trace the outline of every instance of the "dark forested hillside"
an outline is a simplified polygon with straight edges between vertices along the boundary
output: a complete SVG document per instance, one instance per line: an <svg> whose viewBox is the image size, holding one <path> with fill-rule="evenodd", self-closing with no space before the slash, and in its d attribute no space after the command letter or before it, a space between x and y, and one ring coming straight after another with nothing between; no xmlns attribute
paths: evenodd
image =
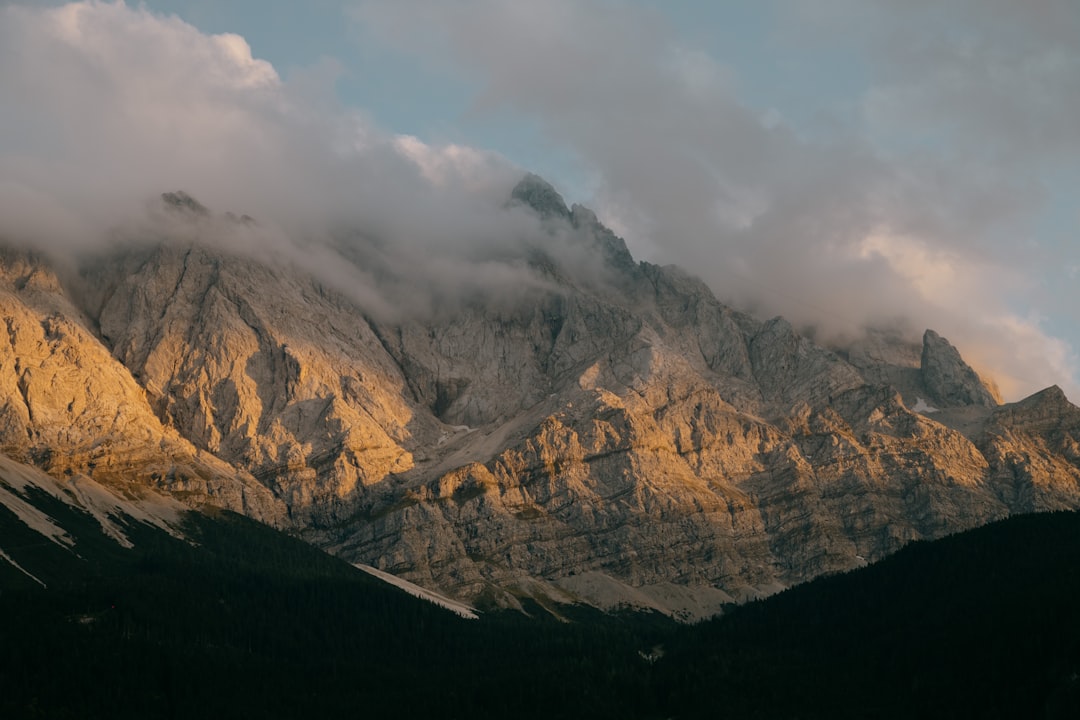
<svg viewBox="0 0 1080 720"><path fill-rule="evenodd" d="M654 681L665 690L664 703L680 717L715 717L721 710L733 717L898 717L1001 718L1080 717L1080 516L1071 512L1021 516L930 543L915 543L882 562L862 570L814 581L763 601L737 608L726 616L681 633Z"/></svg>
<svg viewBox="0 0 1080 720"><path fill-rule="evenodd" d="M411 596L303 543L229 512L212 517L191 513L186 530L194 546L154 530L128 527L136 549L126 550L105 538L95 546L89 526L79 536L79 558L28 530L23 538L19 523L9 514L2 519L3 548L22 544L24 566L29 565L26 545L36 543L48 588L43 588L4 562L0 570L0 717L92 718L153 717L327 717L337 713L373 717L618 717L624 708L651 706L642 649L650 647L673 626L669 619L637 618L632 622L585 609L567 612L577 622L561 622L535 606L532 619L519 613L488 613L479 621L466 620ZM70 527L91 522L57 503L47 509Z"/></svg>
<svg viewBox="0 0 1080 720"><path fill-rule="evenodd" d="M486 612L479 621L465 620L400 592L298 541L232 514L189 515L186 530L194 545L131 522L126 528L136 547L127 551L106 538L94 544L90 519L45 498L34 498L79 538L78 556L37 536L0 507L2 544L49 585L44 588L4 562L0 569L0 717L327 717L337 713L369 717L1075 717L1080 709L1080 515L1069 513L1021 516L933 543L918 543L867 569L815 581L699 625L678 628L654 616L609 616L593 610L561 609L567 623L534 606L531 618L515 612Z"/></svg>

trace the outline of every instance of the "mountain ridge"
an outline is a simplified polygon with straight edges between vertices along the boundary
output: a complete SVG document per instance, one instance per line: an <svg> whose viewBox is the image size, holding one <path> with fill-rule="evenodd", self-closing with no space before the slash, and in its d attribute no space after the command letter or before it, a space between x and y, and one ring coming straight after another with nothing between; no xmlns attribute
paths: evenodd
<svg viewBox="0 0 1080 720"><path fill-rule="evenodd" d="M261 717L330 716L363 708L382 717L448 716L505 717L509 710L524 717L713 717L718 710L754 717L909 717L1006 716L1075 717L1080 700L1076 562L1080 554L1080 514L1063 512L1017 516L932 542L916 542L871 567L820 578L759 601L726 608L722 617L683 627L654 612L599 612L582 606L554 606L523 598L526 612L485 612L476 620L468 609L441 600L459 613L410 597L424 591L394 588L341 560L242 516L208 507L199 513L133 483L71 495L72 484L0 458L0 624L0 710L7 717L205 717L207 707ZM64 538L24 525L7 492L52 521ZM83 492L96 485L81 477Z"/></svg>
<svg viewBox="0 0 1080 720"><path fill-rule="evenodd" d="M450 313L394 319L371 316L356 301L300 270L194 244L149 243L81 260L75 280L62 277L45 259L8 251L3 257L3 301L11 342L0 350L0 381L8 391L0 415L3 452L59 475L124 476L198 502L214 503L295 532L323 548L463 600L515 606L527 597L609 604L640 602L688 618L706 616L728 599L744 599L878 559L914 539L937 537L1017 512L1080 507L1080 421L1065 396L1048 391L1003 407L950 343L928 330L920 351L883 336L834 351L816 344L779 317L761 322L720 303L704 284L679 269L633 261L624 244L585 208L568 206L553 188L534 176L516 189L511 200L536 210L541 236L520 258L537 281L516 299L479 295ZM593 260L572 268L550 239L568 242ZM185 194L183 208L203 206Z"/></svg>

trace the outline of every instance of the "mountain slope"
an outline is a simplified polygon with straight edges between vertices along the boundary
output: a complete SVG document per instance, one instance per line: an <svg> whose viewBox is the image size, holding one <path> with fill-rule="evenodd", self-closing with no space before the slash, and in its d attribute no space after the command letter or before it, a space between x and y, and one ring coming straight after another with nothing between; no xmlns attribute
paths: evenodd
<svg viewBox="0 0 1080 720"><path fill-rule="evenodd" d="M77 276L60 273L43 259L12 252L5 256L4 294L12 343L0 365L7 393L0 426L8 453L57 475L127 476L197 502L208 500L287 529L355 563L365 563L458 598L513 607L525 598L611 607L629 603L691 618L709 615L723 605L882 558L914 539L933 538L1019 512L1080 506L1080 412L1052 389L1010 406L998 406L993 394L947 341L928 330L920 344L881 334L832 351L802 336L781 317L762 322L721 304L703 284L678 269L634 262L623 243L582 206L567 207L555 189L530 176L513 193L519 209L535 213L536 231L514 254L492 261L528 281L513 291L482 289L427 313L370 316L354 299L288 264L217 251L199 240L205 209L192 221L185 240L135 244L79 260ZM361 248L350 262L367 262Z"/></svg>
<svg viewBox="0 0 1080 720"><path fill-rule="evenodd" d="M170 532L115 509L107 520L133 547L125 547L71 496L62 500L43 488L64 486L32 470L6 464L0 470L4 488L44 514L74 543L53 542L0 507L0 545L48 583L47 588L0 559L0 712L5 717L260 717L326 716L362 712L380 717L603 717L622 718L763 717L1075 717L1080 708L1080 627L1073 600L1080 588L1080 515L1074 512L1025 515L933 542L915 543L872 567L813 581L698 625L680 627L653 614L615 616L566 606L562 622L525 600L532 617L498 611L470 621L415 598L293 538L226 511L185 512L176 523L175 505L159 497ZM146 507L146 492L112 507Z"/></svg>
<svg viewBox="0 0 1080 720"><path fill-rule="evenodd" d="M512 708L518 717L551 717L579 711L600 717L618 717L632 698L646 699L634 682L647 668L638 654L671 627L652 618L636 624L593 611L584 623L566 624L539 613L532 619L513 612L470 621L407 593L295 539L238 515L214 510L184 512L173 502L144 491L138 499L123 499L98 485L98 504L83 504L64 484L7 461L0 470L0 547L23 568L0 556L0 715L6 718L299 717L365 713L380 717L505 717ZM55 543L25 521L30 507L61 533ZM166 509L168 531L140 520L149 504ZM88 510L106 511L105 496L115 498L104 527ZM11 496L22 502L18 513L9 512Z"/></svg>
<svg viewBox="0 0 1080 720"><path fill-rule="evenodd" d="M103 479L132 480L198 496L268 521L283 514L283 505L264 487L211 454L199 451L184 437L162 423L147 402L146 394L128 368L113 358L92 330L93 324L71 300L55 272L43 259L28 253L6 251L0 255L0 310L6 323L7 343L0 342L0 447L8 457L31 462L60 478L86 472Z"/></svg>
<svg viewBox="0 0 1080 720"><path fill-rule="evenodd" d="M657 666L656 686L664 688L671 717L715 717L719 711L740 717L866 718L955 717L1006 718L1024 717L1067 718L1080 714L1080 621L1074 607L1080 585L1080 515L1073 511L1016 517L930 543L915 543L874 566L835 577L823 578L759 602L733 609L728 615L681 631Z"/></svg>

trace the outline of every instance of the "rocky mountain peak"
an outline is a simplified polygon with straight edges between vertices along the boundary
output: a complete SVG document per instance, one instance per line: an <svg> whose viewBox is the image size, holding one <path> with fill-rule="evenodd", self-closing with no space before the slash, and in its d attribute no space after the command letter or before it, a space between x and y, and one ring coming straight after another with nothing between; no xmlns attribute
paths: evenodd
<svg viewBox="0 0 1080 720"><path fill-rule="evenodd" d="M530 174L514 189L513 200L535 210L548 231L536 244L555 269L526 303L483 298L437 316L376 320L302 270L228 254L210 244L203 206L184 192L166 193L161 200L179 216L177 240L79 259L79 292L70 292L46 261L0 251L0 308L5 314L8 343L0 343L0 451L59 477L119 478L159 487L189 502L211 502L287 528L334 553L457 597L513 605L521 596L609 606L632 603L692 617L713 612L722 604L874 561L914 539L937 537L1017 512L1080 506L1080 412L1054 387L1022 403L1002 407L950 343L928 330L921 346L903 331L888 331L833 353L779 318L763 322L724 306L704 283L675 268L634 263L624 243L585 207L567 205L549 184Z"/></svg>
<svg viewBox="0 0 1080 720"><path fill-rule="evenodd" d="M1053 385L1022 400L1000 408L996 413L996 417L1003 425L1014 428L1020 427L1030 429L1065 424L1080 425L1080 411L1070 403L1064 393L1057 385Z"/></svg>
<svg viewBox="0 0 1080 720"><path fill-rule="evenodd" d="M586 235L590 243L598 249L606 264L610 267L626 272L633 272L637 266L624 241L599 221L594 211L582 205L574 204L570 211L570 220L573 227Z"/></svg>
<svg viewBox="0 0 1080 720"><path fill-rule="evenodd" d="M934 400L944 406L977 405L992 408L999 404L999 400L978 375L963 359L955 347L947 340L928 328L924 333L921 363L921 375L926 390L932 395Z"/></svg>
<svg viewBox="0 0 1080 720"><path fill-rule="evenodd" d="M201 217L209 217L210 213L207 207L202 204L184 191L169 192L162 193L161 198L167 208L179 212Z"/></svg>
<svg viewBox="0 0 1080 720"><path fill-rule="evenodd" d="M571 212L563 198L552 185L539 176L529 172L514 188L511 193L512 201L526 205L535 211L543 219L560 218L571 221Z"/></svg>
<svg viewBox="0 0 1080 720"><path fill-rule="evenodd" d="M629 291L640 275L638 267L624 241L602 223L591 209L579 204L568 208L562 196L548 183L537 175L529 173L516 185L511 194L511 204L525 205L536 213L551 232L564 235L568 241L598 258L601 262L606 282ZM534 247L530 260L533 265L555 275L559 274L555 269L560 265L545 247Z"/></svg>
<svg viewBox="0 0 1080 720"><path fill-rule="evenodd" d="M1057 385L1052 385L1036 393L1015 404L1017 407L1044 406L1048 405L1061 410L1071 407L1063 390Z"/></svg>

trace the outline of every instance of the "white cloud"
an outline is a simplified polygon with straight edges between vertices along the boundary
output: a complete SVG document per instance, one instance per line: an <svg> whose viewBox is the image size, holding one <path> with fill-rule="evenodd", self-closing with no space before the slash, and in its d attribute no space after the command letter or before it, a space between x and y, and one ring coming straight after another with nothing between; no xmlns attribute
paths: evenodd
<svg viewBox="0 0 1080 720"><path fill-rule="evenodd" d="M259 226L241 231L229 223L208 221L199 227L235 251L275 255L305 267L358 297L374 312L424 310L463 287L521 287L529 280L476 259L478 249L511 246L538 229L529 217L502 208L522 171L496 154L457 145L434 146L382 131L360 110L342 107L328 90L326 66L282 79L268 62L252 57L248 43L237 34L209 35L182 21L118 2L86 1L49 9L12 6L0 9L0 195L0 235L65 254L97 245L120 224L129 235L148 232L132 218L145 218L146 203L161 192L182 189L218 213L229 211L255 216ZM342 261L339 251L396 272L400 285L384 287L372 274ZM429 293L405 287L411 282Z"/></svg>
<svg viewBox="0 0 1080 720"><path fill-rule="evenodd" d="M737 100L728 68L680 40L660 16L638 5L595 0L506 3L484 0L386 2L357 0L354 15L368 42L381 42L461 73L477 88L476 105L514 114L538 125L553 146L570 149L595 182L597 210L625 230L631 248L661 262L676 262L703 276L722 298L764 314L783 313L798 324L814 324L827 335L851 334L864 325L906 319L915 337L930 326L957 342L970 359L999 376L1011 397L1056 381L1078 398L1077 373L1066 346L1033 321L1018 321L1040 269L1013 241L1043 201L1037 169L1078 140L1075 38L1003 1L993 5L1003 16L987 20L973 2L864 4L849 0L791 0L776 7L792 24L779 37L802 35L851 46L852 63L873 63L860 125L824 144L801 139L775 113L746 107ZM1064 11L1071 0L1040 0L1040 8ZM800 38L790 44L812 47L814 40Z"/></svg>
<svg viewBox="0 0 1080 720"><path fill-rule="evenodd" d="M492 187L492 181L502 177L506 161L492 153L458 144L449 144L441 146L432 146L412 135L398 135L393 138L393 144L396 150L415 164L425 179L436 186L463 185L479 192L485 192L494 197L498 187Z"/></svg>
<svg viewBox="0 0 1080 720"><path fill-rule="evenodd" d="M745 107L736 99L730 69L679 38L656 11L608 0L551 0L539 4L488 0L371 2L353 5L366 42L387 43L475 81L474 112L507 111L541 127L552 147L571 149L596 185L595 209L625 234L632 248L662 263L677 262L703 276L723 299L836 335L903 316L915 332L934 326L1017 394L1055 381L1077 398L1075 356L1024 305L1040 269L1014 240L1042 199L1040 167L1077 159L1077 51L1069 22L1026 17L1002 0L992 0L999 18L943 22L919 55L889 41L885 29L927 25L926 13L972 12L969 0L852 7L853 0L816 0L816 19L800 24L802 33L842 38L837 19L857 23L855 57L878 62L859 127L824 144L808 142L791 131L778 112ZM254 215L266 232L229 242L264 246L356 290L369 304L427 303L473 282L526 286L530 279L489 259L534 230L528 218L500 207L520 171L498 155L462 145L435 145L382 131L361 109L341 107L325 77L333 68L294 73L285 81L237 35L208 35L178 19L118 3L88 1L51 9L0 5L0 235L32 238L59 251L79 249L162 190L184 189L215 209ZM384 241L363 258L431 291L418 298L348 269L327 245L313 242L345 230ZM1047 13L1067 11L1070 0L1038 0ZM905 144L922 132L930 145Z"/></svg>

